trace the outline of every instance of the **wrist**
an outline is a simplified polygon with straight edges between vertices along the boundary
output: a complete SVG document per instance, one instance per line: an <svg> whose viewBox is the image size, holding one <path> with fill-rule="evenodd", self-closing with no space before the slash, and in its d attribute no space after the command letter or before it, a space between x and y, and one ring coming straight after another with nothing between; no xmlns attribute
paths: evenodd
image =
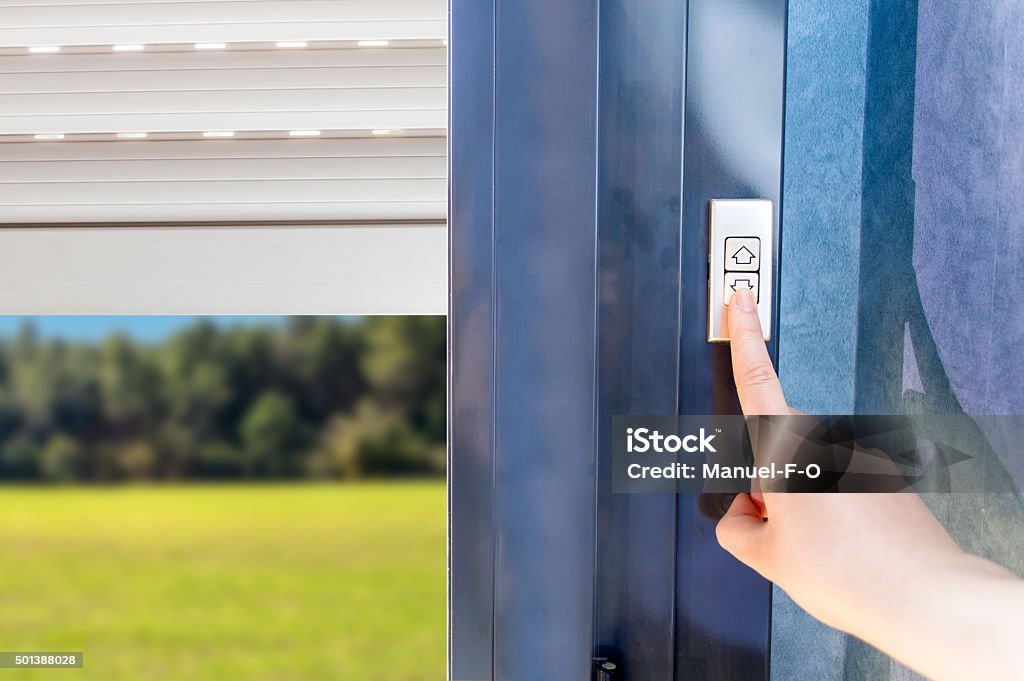
<svg viewBox="0 0 1024 681"><path fill-rule="evenodd" d="M860 574L853 584L846 585L846 591L851 595L837 612L832 626L877 646L879 641L891 636L892 631L907 628L940 616L939 610L946 595L957 589L964 576L977 569L977 558L968 554L951 542L949 546L933 547L925 551L909 548L885 563L877 566L875 572Z"/></svg>

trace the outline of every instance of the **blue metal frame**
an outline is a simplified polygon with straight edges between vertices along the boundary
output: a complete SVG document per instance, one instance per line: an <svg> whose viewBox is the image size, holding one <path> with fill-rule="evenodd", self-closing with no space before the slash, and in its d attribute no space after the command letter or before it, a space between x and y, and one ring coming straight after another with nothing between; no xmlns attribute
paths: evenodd
<svg viewBox="0 0 1024 681"><path fill-rule="evenodd" d="M706 203L709 198L755 196L780 199L785 0L561 0L451 0L450 236L451 240L450 375L450 678L460 681L582 681L591 677L593 655L614 657L625 681L767 678L769 586L716 547L712 521L701 518L695 498L610 494L606 433L613 413L715 413L737 411L726 351L706 344ZM738 36L724 62L710 41ZM737 152L737 141L755 143Z"/></svg>
<svg viewBox="0 0 1024 681"><path fill-rule="evenodd" d="M449 136L449 232L450 236L449 385L448 509L449 513L449 679L491 680L493 637L494 511L493 507L494 441L494 358L493 203L494 66L493 61L493 4L465 0L452 0L449 27L450 82L449 96L460 119Z"/></svg>
<svg viewBox="0 0 1024 681"><path fill-rule="evenodd" d="M686 39L686 5L675 0L613 1L601 2L599 58L598 187L598 387L597 418L599 475L597 517L595 642L598 654L613 657L625 679L661 680L674 678L675 646L676 496L612 494L610 487L610 421L615 414L673 414L678 410L679 384L680 273L683 109Z"/></svg>
<svg viewBox="0 0 1024 681"><path fill-rule="evenodd" d="M680 414L739 413L727 346L706 344L707 310L707 208L709 198L769 198L775 203L775 291L778 287L782 170L786 26L786 0L689 0L688 27L684 171ZM715 539L714 520L702 516L696 499L680 497L678 521L676 678L726 681L768 679L769 671L771 592L769 584L723 551ZM769 350L774 358L778 340L777 294Z"/></svg>
<svg viewBox="0 0 1024 681"><path fill-rule="evenodd" d="M597 14L593 3L528 0L506 3L453 0L451 30L451 391L450 477L451 553L450 676L454 679L584 679L590 676L592 650L595 463L594 405L595 401L595 129Z"/></svg>

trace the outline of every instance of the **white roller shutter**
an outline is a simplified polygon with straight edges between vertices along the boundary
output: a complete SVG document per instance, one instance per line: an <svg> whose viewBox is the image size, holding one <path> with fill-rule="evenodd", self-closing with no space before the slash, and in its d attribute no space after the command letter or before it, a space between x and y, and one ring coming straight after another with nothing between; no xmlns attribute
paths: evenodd
<svg viewBox="0 0 1024 681"><path fill-rule="evenodd" d="M446 307L446 0L0 0L0 313L297 313L316 314L443 313Z"/></svg>
<svg viewBox="0 0 1024 681"><path fill-rule="evenodd" d="M444 220L446 211L445 129L446 121L445 0L328 0L60 1L0 0L0 223L100 222ZM207 40L224 49L195 49ZM56 53L34 53L32 49L58 49ZM316 138L294 137L316 132Z"/></svg>

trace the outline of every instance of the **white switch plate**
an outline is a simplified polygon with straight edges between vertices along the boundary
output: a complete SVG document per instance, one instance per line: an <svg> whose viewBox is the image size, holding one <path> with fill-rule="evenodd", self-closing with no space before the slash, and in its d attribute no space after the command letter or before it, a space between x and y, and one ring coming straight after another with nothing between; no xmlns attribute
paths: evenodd
<svg viewBox="0 0 1024 681"><path fill-rule="evenodd" d="M725 321L725 286L726 272L749 273L749 269L729 266L725 247L726 239L736 239L755 238L759 240L758 301L758 312L765 340L770 340L773 291L773 203L766 199L716 199L710 201L709 212L709 306L707 338L709 342L729 342Z"/></svg>

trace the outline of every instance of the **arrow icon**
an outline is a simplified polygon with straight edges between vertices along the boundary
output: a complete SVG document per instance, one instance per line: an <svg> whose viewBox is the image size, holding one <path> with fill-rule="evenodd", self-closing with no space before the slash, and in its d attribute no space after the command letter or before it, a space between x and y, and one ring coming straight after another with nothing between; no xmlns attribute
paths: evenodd
<svg viewBox="0 0 1024 681"><path fill-rule="evenodd" d="M749 250L746 246L742 246L739 250L734 253L731 257L738 265L749 265L756 257L753 252Z"/></svg>
<svg viewBox="0 0 1024 681"><path fill-rule="evenodd" d="M733 291L737 291L737 285L742 284L745 284L739 288L744 289L753 290L754 286L752 281L748 279L736 279L730 287Z"/></svg>

